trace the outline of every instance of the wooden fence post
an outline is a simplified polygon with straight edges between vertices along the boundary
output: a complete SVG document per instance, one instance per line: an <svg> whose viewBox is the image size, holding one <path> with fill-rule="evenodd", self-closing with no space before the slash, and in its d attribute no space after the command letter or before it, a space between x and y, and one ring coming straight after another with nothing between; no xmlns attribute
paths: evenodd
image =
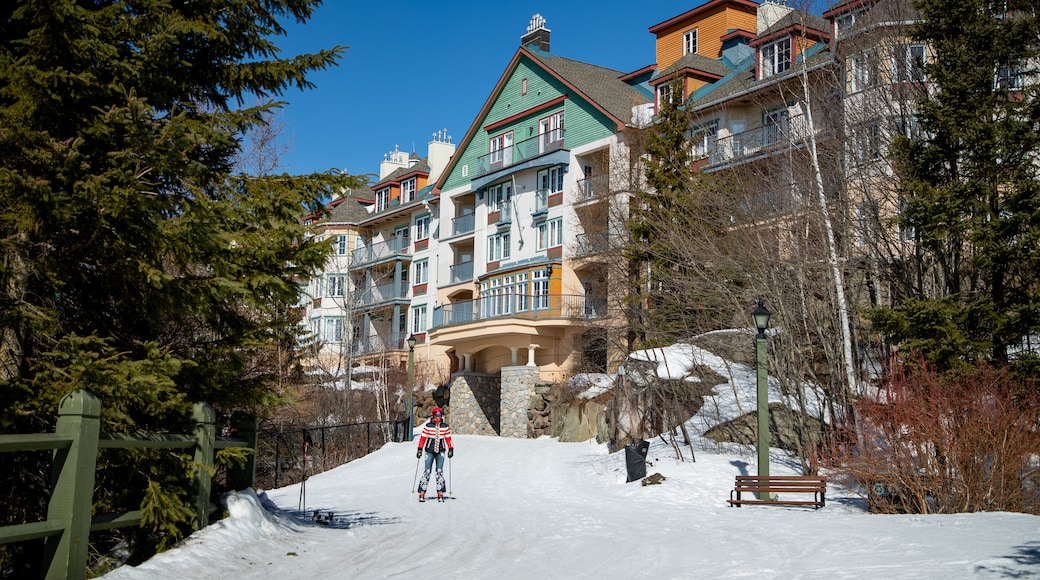
<svg viewBox="0 0 1040 580"><path fill-rule="evenodd" d="M238 491L255 487L256 469L256 462L258 451L258 437L257 420L255 415L237 411L232 414L231 421L234 436L244 439L251 450L243 467L231 466L228 470L228 483L232 489Z"/></svg>
<svg viewBox="0 0 1040 580"><path fill-rule="evenodd" d="M77 580L85 578L91 520L92 498L98 449L100 418L100 403L96 396L88 391L80 389L74 391L62 399L59 405L56 434L70 437L72 442L69 448L55 451L52 472L52 495L48 505L47 520L58 520L63 522L64 532L59 536L47 539L45 546L45 567L47 580L67 578Z"/></svg>
<svg viewBox="0 0 1040 580"><path fill-rule="evenodd" d="M196 403L193 408L194 434L196 441L193 472L196 491L195 516L195 529L201 529L208 524L210 499L214 461L216 430L216 414L213 408L207 403Z"/></svg>

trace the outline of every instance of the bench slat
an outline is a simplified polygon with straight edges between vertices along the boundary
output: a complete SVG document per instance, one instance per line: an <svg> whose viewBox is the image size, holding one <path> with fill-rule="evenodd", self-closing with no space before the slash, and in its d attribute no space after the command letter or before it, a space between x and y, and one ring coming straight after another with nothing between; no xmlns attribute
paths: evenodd
<svg viewBox="0 0 1040 580"><path fill-rule="evenodd" d="M810 505L817 508L825 506L826 492L826 477L820 476L794 476L788 475L776 476L739 475L735 477L735 484L728 501L729 505L739 507L744 504ZM814 500L744 499L740 497L742 493L768 494L785 493L810 493L814 495ZM738 499L732 499L735 493Z"/></svg>

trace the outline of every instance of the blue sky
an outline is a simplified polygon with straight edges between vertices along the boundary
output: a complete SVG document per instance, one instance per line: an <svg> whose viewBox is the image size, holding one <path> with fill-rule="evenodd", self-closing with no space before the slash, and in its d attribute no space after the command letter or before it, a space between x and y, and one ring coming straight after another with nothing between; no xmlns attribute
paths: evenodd
<svg viewBox="0 0 1040 580"><path fill-rule="evenodd" d="M282 170L294 174L340 169L352 174L376 173L384 154L396 147L423 156L434 132L447 128L454 144L460 142L515 52L533 14L542 14L551 32L551 53L629 73L655 61L654 38L647 28L699 6L704 0L601 0L594 2L574 0L499 0L495 2L420 0L373 1L327 0L308 24L287 26L289 34L276 40L284 57L338 45L350 46L338 66L311 76L318 88L308 91L291 90L282 97L291 103L282 111L283 136L289 143L289 153L283 157Z"/></svg>

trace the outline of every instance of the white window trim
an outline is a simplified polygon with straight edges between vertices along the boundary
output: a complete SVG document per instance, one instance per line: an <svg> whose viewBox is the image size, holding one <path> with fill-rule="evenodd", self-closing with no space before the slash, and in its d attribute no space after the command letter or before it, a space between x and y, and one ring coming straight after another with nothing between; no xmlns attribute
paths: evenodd
<svg viewBox="0 0 1040 580"><path fill-rule="evenodd" d="M698 29L696 28L686 31L683 35L683 55L696 54L698 49Z"/></svg>
<svg viewBox="0 0 1040 580"><path fill-rule="evenodd" d="M401 203L406 203L412 201L416 198L417 184L417 177L411 177L401 182Z"/></svg>
<svg viewBox="0 0 1040 580"><path fill-rule="evenodd" d="M763 46L760 50L761 78L766 78L781 74L791 68L793 58L791 37L789 36Z"/></svg>
<svg viewBox="0 0 1040 580"><path fill-rule="evenodd" d="M414 270L412 284L415 285L427 284L429 279L429 265L428 260L418 260L413 265Z"/></svg>
<svg viewBox="0 0 1040 580"><path fill-rule="evenodd" d="M414 238L416 241L425 240L430 237L431 216L428 213L415 218L414 227L415 233Z"/></svg>
<svg viewBox="0 0 1040 580"><path fill-rule="evenodd" d="M428 326L428 312L427 305L424 304L411 307L411 335L426 333Z"/></svg>
<svg viewBox="0 0 1040 580"><path fill-rule="evenodd" d="M390 188L386 187L376 191L376 211L382 211L389 208L391 195L390 194Z"/></svg>

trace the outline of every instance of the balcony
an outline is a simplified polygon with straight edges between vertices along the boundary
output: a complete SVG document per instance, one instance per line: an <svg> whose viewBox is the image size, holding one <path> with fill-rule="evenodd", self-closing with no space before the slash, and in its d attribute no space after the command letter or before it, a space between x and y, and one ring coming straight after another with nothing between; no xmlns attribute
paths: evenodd
<svg viewBox="0 0 1040 580"><path fill-rule="evenodd" d="M541 155L562 149L564 144L564 129L558 129L520 142L500 150L492 152L477 159L477 169L470 177L474 179L505 168L531 160Z"/></svg>
<svg viewBox="0 0 1040 580"><path fill-rule="evenodd" d="M595 232L591 233L583 233L575 235L575 240L574 253L576 257L586 257L601 254L611 250L611 246L610 239L607 232Z"/></svg>
<svg viewBox="0 0 1040 580"><path fill-rule="evenodd" d="M582 179L577 181L577 198L579 201L592 199L596 197L601 198L609 193L609 180L607 175L599 175L590 178Z"/></svg>
<svg viewBox="0 0 1040 580"><path fill-rule="evenodd" d="M356 268L365 266L376 262L393 259L410 257L411 249L411 240L408 238L395 238L390 241L372 244L357 248L352 252L350 263L350 268Z"/></svg>
<svg viewBox="0 0 1040 580"><path fill-rule="evenodd" d="M399 333L393 333L386 335L378 335L366 337L358 337L353 341L352 348L352 354L356 356L361 356L380 353L405 350L405 344L406 336Z"/></svg>
<svg viewBox="0 0 1040 580"><path fill-rule="evenodd" d="M456 284L464 282L471 281L473 278L474 263L471 261L450 265L449 270L450 277L449 284Z"/></svg>
<svg viewBox="0 0 1040 580"><path fill-rule="evenodd" d="M707 159L706 167L711 168L730 163L750 160L757 157L763 157L790 148L803 146L806 140L811 135L811 128L802 114L757 128L720 138L704 147L698 147L694 154L699 157Z"/></svg>
<svg viewBox="0 0 1040 580"><path fill-rule="evenodd" d="M407 300L409 286L407 281L396 283L392 283L371 287L365 290L353 293L353 302L356 307L363 308L397 300Z"/></svg>
<svg viewBox="0 0 1040 580"><path fill-rule="evenodd" d="M472 213L452 219L451 223L452 227L452 237L468 234L473 232L475 228L475 214Z"/></svg>
<svg viewBox="0 0 1040 580"><path fill-rule="evenodd" d="M605 309L596 308L581 295L525 295L509 294L498 296L488 296L473 300L455 302L438 307L434 311L432 329L492 320L507 319L530 321L570 320L596 318L606 315Z"/></svg>

